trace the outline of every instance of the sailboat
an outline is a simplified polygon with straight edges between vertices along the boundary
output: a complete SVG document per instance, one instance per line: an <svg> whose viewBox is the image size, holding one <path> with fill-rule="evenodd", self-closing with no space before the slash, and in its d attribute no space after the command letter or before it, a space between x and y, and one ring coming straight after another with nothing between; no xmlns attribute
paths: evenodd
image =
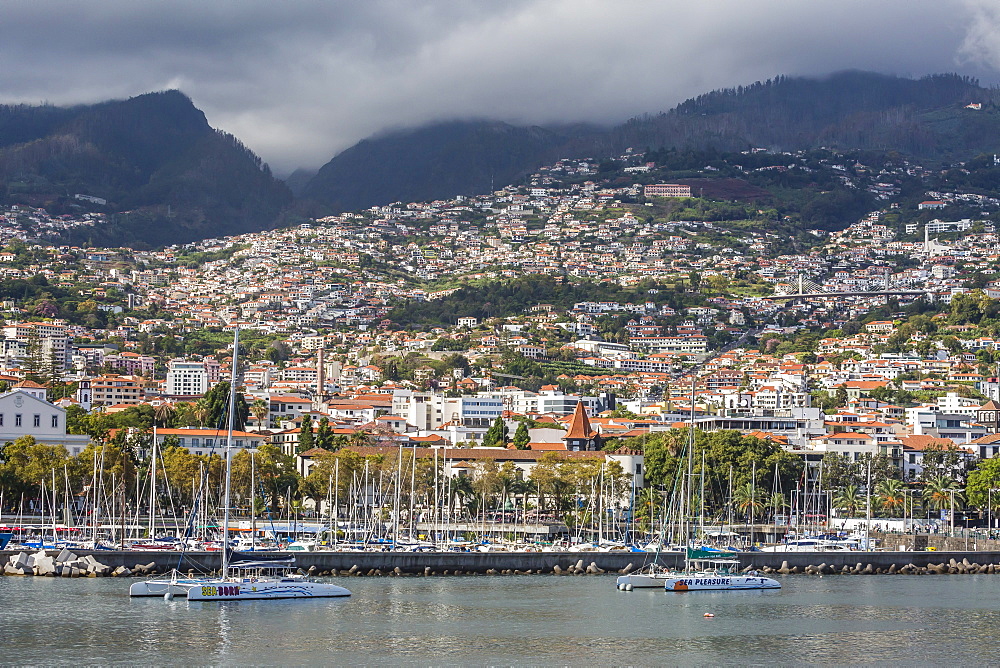
<svg viewBox="0 0 1000 668"><path fill-rule="evenodd" d="M621 575L616 578L616 588L623 591L630 591L637 588L663 588L668 580L677 576L679 572L660 563L660 553L667 541L666 530L666 525L672 513L667 513L666 498L664 498L664 510L661 521L661 527L653 560L632 573ZM692 450L694 439L694 382L692 376L691 399L691 423L688 436L688 451ZM675 487L673 498L675 502L684 495L683 484L679 492ZM672 508L686 507L686 503L671 503ZM683 516L683 511L679 511L676 517L679 521Z"/></svg>
<svg viewBox="0 0 1000 668"><path fill-rule="evenodd" d="M695 548L689 546L686 551L685 568L683 572L672 574L663 581L665 591L724 590L781 589L781 583L774 579L759 574L755 572L741 573L739 561L735 554Z"/></svg>
<svg viewBox="0 0 1000 668"><path fill-rule="evenodd" d="M686 543L684 569L680 571L670 571L655 564L633 575L620 576L617 580L619 590L629 590L639 587L662 587L667 591L724 590L777 589L782 587L777 580L763 576L755 572L741 573L739 561L735 554L718 550L693 547L689 528L686 532ZM682 484L680 496L682 508L690 507L690 493L694 439L695 378L692 373L691 396L691 419L688 438L687 457L687 485ZM687 524L687 511L682 513L683 523Z"/></svg>
<svg viewBox="0 0 1000 668"><path fill-rule="evenodd" d="M183 595L189 600L215 601L230 600L268 600L277 599L349 597L352 593L344 587L314 581L297 572L293 558L277 561L255 561L230 563L231 551L229 535L229 519L231 488L231 464L237 378L239 334L238 328L234 335L226 446L226 474L224 492L223 546L221 576L214 578L179 578L176 570L171 578L145 581L130 586L130 596L162 596L167 600Z"/></svg>

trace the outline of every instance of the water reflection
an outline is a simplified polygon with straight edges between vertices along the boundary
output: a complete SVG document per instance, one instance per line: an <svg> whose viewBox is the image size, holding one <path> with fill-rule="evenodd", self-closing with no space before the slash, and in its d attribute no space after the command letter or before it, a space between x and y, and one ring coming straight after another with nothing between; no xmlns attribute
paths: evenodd
<svg viewBox="0 0 1000 668"><path fill-rule="evenodd" d="M666 593L661 591L617 592L610 577L552 577L360 578L350 580L352 599L210 603L127 598L128 581L0 578L0 626L3 630L3 663L238 663L242 664L357 663L557 663L561 664L740 663L992 663L1000 645L992 630L1000 623L1000 576L786 577L782 591Z"/></svg>

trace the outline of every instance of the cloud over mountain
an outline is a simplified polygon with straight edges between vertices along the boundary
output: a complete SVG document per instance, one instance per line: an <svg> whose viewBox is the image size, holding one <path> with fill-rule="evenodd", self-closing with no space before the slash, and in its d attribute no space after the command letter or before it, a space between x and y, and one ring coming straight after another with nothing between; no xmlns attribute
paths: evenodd
<svg viewBox="0 0 1000 668"><path fill-rule="evenodd" d="M1000 9L985 0L858 1L718 0L710 3L573 0L510 0L482 3L406 0L298 0L290 4L249 0L146 0L100 0L75 4L14 0L4 4L5 39L0 43L0 96L4 102L87 102L174 87L188 93L214 126L236 134L279 170L318 165L356 141L380 130L444 119L486 117L516 122L612 122L636 114L669 108L690 95L781 74L812 75L853 68L908 75L954 70L994 82L1000 69Z"/></svg>

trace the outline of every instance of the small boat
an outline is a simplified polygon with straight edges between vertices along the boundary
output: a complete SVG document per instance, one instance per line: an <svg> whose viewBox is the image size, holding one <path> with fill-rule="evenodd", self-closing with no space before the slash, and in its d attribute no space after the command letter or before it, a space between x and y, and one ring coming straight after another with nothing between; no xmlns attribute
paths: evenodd
<svg viewBox="0 0 1000 668"><path fill-rule="evenodd" d="M294 598L330 598L351 596L351 592L345 588L333 584L317 582L297 573L293 559L281 561L236 562L227 566L231 574L224 577L210 577L196 578L178 577L176 570L171 578L153 579L135 583L129 589L130 597L161 597L169 600L177 597L203 601L285 599Z"/></svg>
<svg viewBox="0 0 1000 668"><path fill-rule="evenodd" d="M862 549L860 541L852 538L839 538L805 537L797 539L789 539L779 544L760 548L760 552L834 552L857 551Z"/></svg>

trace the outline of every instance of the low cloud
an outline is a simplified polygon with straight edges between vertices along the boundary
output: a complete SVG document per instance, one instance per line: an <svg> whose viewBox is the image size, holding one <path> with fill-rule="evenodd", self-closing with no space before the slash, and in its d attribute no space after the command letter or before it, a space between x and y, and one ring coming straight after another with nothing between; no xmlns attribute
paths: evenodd
<svg viewBox="0 0 1000 668"><path fill-rule="evenodd" d="M865 69L910 76L947 71L974 74L992 83L1000 66L1000 8L984 0L795 2L790 0L716 0L712 3L574 0L516 0L481 3L405 0L260 2L253 0L96 1L75 4L16 0L4 4L5 38L0 44L0 94L5 102L88 102L175 87L189 94L214 125L237 135L280 172L303 166L316 167L359 139L384 129L449 118L487 117L519 122L617 122L636 114L662 111L691 95L783 74L818 75L845 69Z"/></svg>

